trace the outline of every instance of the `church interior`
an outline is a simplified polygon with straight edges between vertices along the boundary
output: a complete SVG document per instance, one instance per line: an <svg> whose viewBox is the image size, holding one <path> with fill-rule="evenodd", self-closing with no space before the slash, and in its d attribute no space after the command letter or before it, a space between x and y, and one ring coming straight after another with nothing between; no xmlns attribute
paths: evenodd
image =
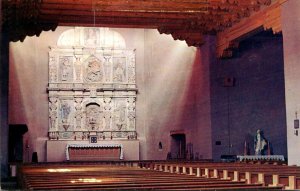
<svg viewBox="0 0 300 191"><path fill-rule="evenodd" d="M1 10L0 118L1 130L1 188L11 190L17 189L34 190L142 190L291 190L300 189L300 136L299 129L300 107L300 64L300 0L116 0L112 1L98 0L9 0L0 2Z"/></svg>

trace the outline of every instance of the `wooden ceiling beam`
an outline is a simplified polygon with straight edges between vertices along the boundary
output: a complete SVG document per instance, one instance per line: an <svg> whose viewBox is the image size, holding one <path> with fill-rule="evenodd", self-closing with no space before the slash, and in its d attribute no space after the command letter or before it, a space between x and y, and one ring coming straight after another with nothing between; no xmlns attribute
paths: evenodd
<svg viewBox="0 0 300 191"><path fill-rule="evenodd" d="M96 0L83 2L81 1L73 1L51 0L44 0L44 4L68 4L72 6L87 6L91 8L91 10L102 11L117 11L115 10L126 12L124 11L147 12L176 12L180 13L185 12L201 12L206 11L208 7L208 3L200 1L170 1L166 0L162 1L148 0L147 1L141 0L116 0L112 1L102 0Z"/></svg>
<svg viewBox="0 0 300 191"><path fill-rule="evenodd" d="M162 18L177 19L181 19L185 20L190 19L195 19L199 18L199 16L192 14L186 13L188 14L184 14L164 13L150 13L144 14L146 13L127 12L111 11L113 12L102 11L92 12L88 10L76 10L78 11L70 10L66 10L46 9L42 9L40 14L49 15L71 15L79 17L82 16L88 16L92 17L96 16L105 16L110 17L108 16L123 17L129 17L136 18L134 17L145 18Z"/></svg>
<svg viewBox="0 0 300 191"><path fill-rule="evenodd" d="M232 57L232 49L237 47L231 45L237 45L242 38L250 33L254 33L260 29L268 30L271 29L275 33L280 33L282 29L281 28L281 8L282 4L288 0L278 0L273 4L262 11L258 13L254 14L250 17L242 20L241 22L237 23L231 27L217 34L217 53L218 57L222 58L227 57Z"/></svg>
<svg viewBox="0 0 300 191"><path fill-rule="evenodd" d="M200 46L203 42L202 34L214 34L219 33L218 38L219 39L218 50L226 51L230 49L232 42L236 42L236 35L248 31L243 29L246 25L240 23L255 12L266 6L270 6L271 0L115 0L111 1L105 0L55 0L29 1L11 0L3 2L2 7L4 18L4 27L12 34L16 34L14 40L21 36L28 34L39 34L41 30L51 28L57 25L80 26L98 26L121 27L148 28L156 28L162 33L171 34L176 39L181 39L186 41L189 45ZM278 17L270 13L269 19L265 21L263 27L267 28L271 28L275 31L280 31L280 27L278 24ZM224 39L219 38L222 35L226 35ZM241 29L234 27L239 25ZM232 33L231 29L236 31Z"/></svg>

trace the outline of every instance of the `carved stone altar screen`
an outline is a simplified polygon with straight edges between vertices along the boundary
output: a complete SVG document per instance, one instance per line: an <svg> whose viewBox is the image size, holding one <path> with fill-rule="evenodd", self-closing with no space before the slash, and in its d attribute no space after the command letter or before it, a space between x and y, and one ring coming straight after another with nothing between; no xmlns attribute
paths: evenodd
<svg viewBox="0 0 300 191"><path fill-rule="evenodd" d="M117 33L105 28L91 28L75 27L75 29L68 30L61 35L58 41L58 47L50 47L49 58L49 84L48 88L49 96L49 136L50 140L87 140L89 136L90 132L96 133L98 139L136 139L135 115L135 104L137 91L135 77L135 54L134 50L127 50L124 39Z"/></svg>

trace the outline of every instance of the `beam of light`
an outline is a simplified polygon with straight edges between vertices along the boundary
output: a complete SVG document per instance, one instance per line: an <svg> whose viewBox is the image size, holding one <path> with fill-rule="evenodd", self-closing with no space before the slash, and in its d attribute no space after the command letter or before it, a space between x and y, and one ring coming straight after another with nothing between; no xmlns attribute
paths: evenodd
<svg viewBox="0 0 300 191"><path fill-rule="evenodd" d="M69 169L47 169L48 172L71 172L71 170Z"/></svg>
<svg viewBox="0 0 300 191"><path fill-rule="evenodd" d="M72 180L69 182L74 183L98 183L102 182L102 180L94 178L81 178L77 180Z"/></svg>

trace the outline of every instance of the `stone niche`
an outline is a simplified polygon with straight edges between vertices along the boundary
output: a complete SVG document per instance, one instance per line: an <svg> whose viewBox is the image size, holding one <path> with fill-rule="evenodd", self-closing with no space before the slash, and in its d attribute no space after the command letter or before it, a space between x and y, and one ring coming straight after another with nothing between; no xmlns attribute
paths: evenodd
<svg viewBox="0 0 300 191"><path fill-rule="evenodd" d="M49 98L49 141L71 141L73 142L88 141L90 135L96 135L99 141L118 140L136 140L137 136L135 124L136 116L135 110L137 90L135 78L135 51L126 49L125 41L120 34L106 28L92 28L76 27L62 33L57 43L57 47L50 47L49 56L49 84L48 88Z"/></svg>

